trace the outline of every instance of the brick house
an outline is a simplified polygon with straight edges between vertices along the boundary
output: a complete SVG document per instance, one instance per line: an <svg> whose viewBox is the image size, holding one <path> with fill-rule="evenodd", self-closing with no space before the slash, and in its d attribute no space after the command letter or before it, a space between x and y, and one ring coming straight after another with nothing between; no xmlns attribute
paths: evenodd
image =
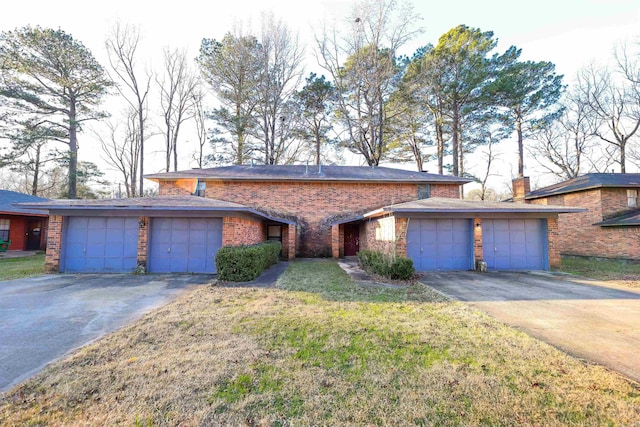
<svg viewBox="0 0 640 427"><path fill-rule="evenodd" d="M48 220L48 214L46 210L30 210L20 207L15 206L14 203L34 203L47 201L47 199L12 191L4 190L0 190L0 240L11 242L7 250L44 250L46 247L46 239Z"/></svg>
<svg viewBox="0 0 640 427"><path fill-rule="evenodd" d="M640 207L638 203L638 192L640 188L640 174L600 173L592 173L532 191L526 191L526 201L532 204L583 207L584 211L570 216L560 215L559 222L560 233L558 241L561 254L582 256L616 258L640 260Z"/></svg>
<svg viewBox="0 0 640 427"><path fill-rule="evenodd" d="M360 249L379 249L391 254L413 258L418 270L473 269L477 261L487 261L491 269L545 269L559 265L559 254L556 250L557 220L559 212L572 212L566 207L481 203L460 200L460 186L470 181L464 178L378 167L271 165L222 167L153 174L145 177L159 184L159 195L151 198L102 200L61 200L30 206L49 209L51 220L47 267L49 271L130 271L141 265L151 272L215 272L213 258L219 246L257 243L266 240L280 240L283 245L283 257L338 257L355 255Z"/></svg>

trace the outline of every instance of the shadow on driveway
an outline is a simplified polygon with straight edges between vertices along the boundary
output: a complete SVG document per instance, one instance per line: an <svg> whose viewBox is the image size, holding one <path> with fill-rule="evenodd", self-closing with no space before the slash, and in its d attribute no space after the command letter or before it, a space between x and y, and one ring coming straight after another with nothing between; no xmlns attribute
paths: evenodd
<svg viewBox="0 0 640 427"><path fill-rule="evenodd" d="M487 313L498 320L515 327L572 355L600 364L617 371L636 381L640 381L640 365L638 357L640 353L640 291L612 288L585 280L559 274L542 272L518 273L506 273L447 272L424 274L421 281L450 297L465 302Z"/></svg>
<svg viewBox="0 0 640 427"><path fill-rule="evenodd" d="M186 275L62 274L41 276L0 282L0 392L5 391L12 386L37 373L47 364L82 346L139 318L145 313L166 304L187 288L210 283L216 277L212 275Z"/></svg>

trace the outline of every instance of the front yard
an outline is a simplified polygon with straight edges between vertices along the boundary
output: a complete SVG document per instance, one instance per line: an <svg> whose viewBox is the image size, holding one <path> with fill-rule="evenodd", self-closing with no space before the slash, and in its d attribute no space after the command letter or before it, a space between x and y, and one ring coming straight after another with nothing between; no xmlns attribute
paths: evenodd
<svg viewBox="0 0 640 427"><path fill-rule="evenodd" d="M9 280L32 276L42 274L44 273L45 254L38 254L32 256L24 257L0 259L0 281Z"/></svg>
<svg viewBox="0 0 640 427"><path fill-rule="evenodd" d="M76 352L73 356L53 364L41 374L4 394L0 403L0 424L5 425L431 425L630 425L640 419L640 386L600 367L587 365L496 321L463 304L447 301L420 284L393 290L385 287L360 288L332 261L294 261L274 289L208 287L195 290L171 304L144 317L141 321Z"/></svg>
<svg viewBox="0 0 640 427"><path fill-rule="evenodd" d="M563 257L562 262L562 270L571 273L598 280L610 281L616 284L636 288L640 287L640 263L629 261L611 259L613 260L575 257Z"/></svg>

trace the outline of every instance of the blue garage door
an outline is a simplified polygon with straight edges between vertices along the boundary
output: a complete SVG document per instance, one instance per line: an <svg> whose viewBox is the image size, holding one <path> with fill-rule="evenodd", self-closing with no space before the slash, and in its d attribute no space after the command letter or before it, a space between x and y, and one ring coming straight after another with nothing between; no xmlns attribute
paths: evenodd
<svg viewBox="0 0 640 427"><path fill-rule="evenodd" d="M222 243L222 218L153 218L151 223L149 249L148 268L150 272L173 273L216 273L215 256Z"/></svg>
<svg viewBox="0 0 640 427"><path fill-rule="evenodd" d="M483 255L489 269L506 270L541 270L548 269L547 253L546 219L514 219L488 220L484 219L482 224L483 232Z"/></svg>
<svg viewBox="0 0 640 427"><path fill-rule="evenodd" d="M68 272L101 272L116 273L133 272L137 266L138 219L134 217L121 218L117 217L68 217L63 248L64 253L61 264L61 271Z"/></svg>
<svg viewBox="0 0 640 427"><path fill-rule="evenodd" d="M446 270L468 270L473 268L473 240L471 220L465 219L410 219L407 234L407 256L413 260L416 270L421 271Z"/></svg>

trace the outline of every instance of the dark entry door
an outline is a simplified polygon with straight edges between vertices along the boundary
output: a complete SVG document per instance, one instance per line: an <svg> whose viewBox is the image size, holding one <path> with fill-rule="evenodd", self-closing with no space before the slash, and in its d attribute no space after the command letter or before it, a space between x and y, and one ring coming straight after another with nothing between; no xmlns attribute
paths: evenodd
<svg viewBox="0 0 640 427"><path fill-rule="evenodd" d="M346 224L344 227L344 256L355 256L359 251L359 225L355 224Z"/></svg>
<svg viewBox="0 0 640 427"><path fill-rule="evenodd" d="M38 220L32 220L28 222L27 235L26 250L39 250L40 248L42 228L42 221Z"/></svg>

